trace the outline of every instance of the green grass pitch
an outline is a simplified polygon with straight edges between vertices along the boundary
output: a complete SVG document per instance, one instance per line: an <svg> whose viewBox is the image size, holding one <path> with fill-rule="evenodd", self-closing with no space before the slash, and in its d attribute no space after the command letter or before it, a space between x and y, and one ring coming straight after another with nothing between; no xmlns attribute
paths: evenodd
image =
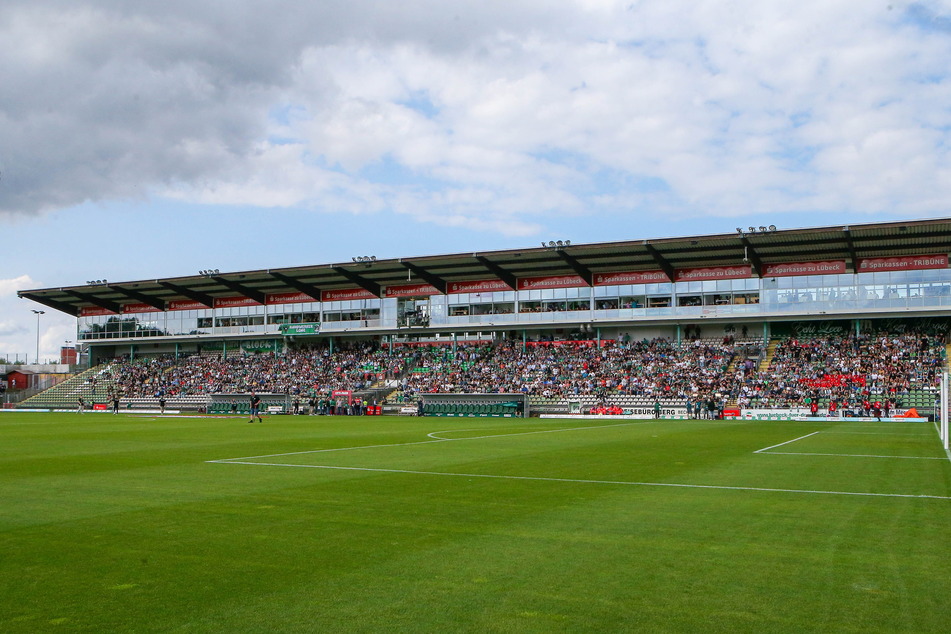
<svg viewBox="0 0 951 634"><path fill-rule="evenodd" d="M951 625L951 464L931 424L544 420L283 416L250 425L244 419L134 415L4 413L0 415L0 632L946 632Z"/></svg>

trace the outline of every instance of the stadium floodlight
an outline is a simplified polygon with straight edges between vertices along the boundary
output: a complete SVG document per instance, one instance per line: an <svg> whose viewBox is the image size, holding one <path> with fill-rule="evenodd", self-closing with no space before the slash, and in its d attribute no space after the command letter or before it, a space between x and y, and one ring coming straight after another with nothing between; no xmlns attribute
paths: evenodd
<svg viewBox="0 0 951 634"><path fill-rule="evenodd" d="M740 227L736 227L737 234L738 233L741 237L743 234L743 229Z"/></svg>
<svg viewBox="0 0 951 634"><path fill-rule="evenodd" d="M40 335L40 316L46 313L44 312L46 311L40 310L31 309L34 314L36 314L37 318L36 346L36 354L35 361L38 366L39 363L39 357Z"/></svg>
<svg viewBox="0 0 951 634"><path fill-rule="evenodd" d="M763 233L767 232L767 227L765 226L760 226L759 229L759 231Z"/></svg>
<svg viewBox="0 0 951 634"><path fill-rule="evenodd" d="M777 231L777 227L774 225L769 225L768 229L769 229L770 232L774 232Z"/></svg>
<svg viewBox="0 0 951 634"><path fill-rule="evenodd" d="M556 245L555 241L549 241L548 246L551 247L555 247Z"/></svg>
<svg viewBox="0 0 951 634"><path fill-rule="evenodd" d="M565 240L564 242L564 246L570 246L570 240Z"/></svg>

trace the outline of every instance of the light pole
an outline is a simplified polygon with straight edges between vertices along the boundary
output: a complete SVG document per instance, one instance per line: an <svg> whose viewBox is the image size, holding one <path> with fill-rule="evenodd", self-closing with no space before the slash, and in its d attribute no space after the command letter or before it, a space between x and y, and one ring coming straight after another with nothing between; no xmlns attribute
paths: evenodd
<svg viewBox="0 0 951 634"><path fill-rule="evenodd" d="M46 313L45 311L39 310L31 310L37 317L36 354L36 364L39 365L39 356L40 334L40 316Z"/></svg>

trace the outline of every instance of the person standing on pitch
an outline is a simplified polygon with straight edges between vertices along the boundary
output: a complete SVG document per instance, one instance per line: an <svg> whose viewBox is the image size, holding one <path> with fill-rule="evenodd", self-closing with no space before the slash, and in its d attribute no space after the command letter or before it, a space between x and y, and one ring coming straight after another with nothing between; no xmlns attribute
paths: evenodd
<svg viewBox="0 0 951 634"><path fill-rule="evenodd" d="M84 398L80 396L78 399L77 404L77 410L80 414L84 413L85 407L85 403Z"/></svg>
<svg viewBox="0 0 951 634"><path fill-rule="evenodd" d="M250 418L249 423L253 423L256 416L259 422L263 423L263 419L261 417L259 412L260 408L260 397L253 392L252 391L250 398Z"/></svg>

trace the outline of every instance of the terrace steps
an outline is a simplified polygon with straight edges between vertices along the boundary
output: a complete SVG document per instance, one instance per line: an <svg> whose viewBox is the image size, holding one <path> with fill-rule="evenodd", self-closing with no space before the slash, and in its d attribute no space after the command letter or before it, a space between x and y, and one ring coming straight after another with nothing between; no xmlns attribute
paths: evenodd
<svg viewBox="0 0 951 634"><path fill-rule="evenodd" d="M764 372L768 370L775 354L776 350L780 343L780 340L773 338L769 342L764 356L759 365L758 370L760 372Z"/></svg>
<svg viewBox="0 0 951 634"><path fill-rule="evenodd" d="M17 408L75 408L78 398L82 397L89 407L95 402L107 402L112 386L112 380L102 375L107 365L99 365L74 375L54 386L19 403Z"/></svg>

